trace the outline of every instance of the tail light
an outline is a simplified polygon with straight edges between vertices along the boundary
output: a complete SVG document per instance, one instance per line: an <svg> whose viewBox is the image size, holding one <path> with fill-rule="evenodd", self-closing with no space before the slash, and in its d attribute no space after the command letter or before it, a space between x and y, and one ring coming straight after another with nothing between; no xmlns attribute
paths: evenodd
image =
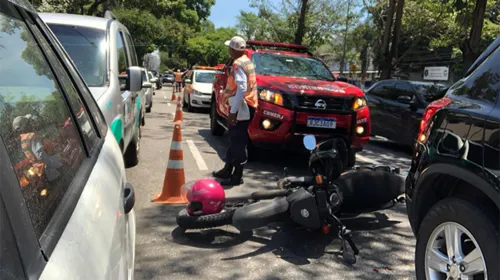
<svg viewBox="0 0 500 280"><path fill-rule="evenodd" d="M451 101L452 100L446 97L445 97L438 100L431 102L427 107L423 115L423 117L420 123L420 127L418 139L420 142L424 142L426 139L425 131L428 123L432 117L436 112L438 110L448 105Z"/></svg>

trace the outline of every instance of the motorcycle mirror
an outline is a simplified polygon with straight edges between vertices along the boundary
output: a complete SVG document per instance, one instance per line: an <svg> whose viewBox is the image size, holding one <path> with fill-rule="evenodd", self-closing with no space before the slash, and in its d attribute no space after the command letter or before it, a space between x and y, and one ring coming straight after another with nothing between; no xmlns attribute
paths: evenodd
<svg viewBox="0 0 500 280"><path fill-rule="evenodd" d="M306 149L310 150L311 151L315 149L316 147L316 139L314 135L305 135L303 139L303 143Z"/></svg>

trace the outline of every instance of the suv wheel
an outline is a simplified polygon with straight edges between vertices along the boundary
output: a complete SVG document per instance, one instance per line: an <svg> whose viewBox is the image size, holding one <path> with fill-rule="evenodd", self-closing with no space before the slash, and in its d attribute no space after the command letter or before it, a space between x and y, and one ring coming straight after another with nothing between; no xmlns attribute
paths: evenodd
<svg viewBox="0 0 500 280"><path fill-rule="evenodd" d="M137 165L139 161L140 147L140 138L141 130L140 126L139 126L132 140L129 144L125 153L124 158L126 167L132 167Z"/></svg>
<svg viewBox="0 0 500 280"><path fill-rule="evenodd" d="M448 198L439 202L429 210L422 223L417 237L416 254L416 272L418 280L423 279L499 279L498 252L500 248L500 240L498 236L498 230L487 215L474 205L464 200L457 198Z"/></svg>
<svg viewBox="0 0 500 280"><path fill-rule="evenodd" d="M224 133L224 127L223 127L217 122L218 118L218 114L216 110L216 106L215 101L212 101L211 105L210 112L210 126L212 135L218 136L222 136ZM212 97L212 100L216 99L213 97Z"/></svg>
<svg viewBox="0 0 500 280"><path fill-rule="evenodd" d="M354 166L356 162L356 151L355 153L352 149L351 151L350 149L348 157L347 167L350 168L354 167Z"/></svg>

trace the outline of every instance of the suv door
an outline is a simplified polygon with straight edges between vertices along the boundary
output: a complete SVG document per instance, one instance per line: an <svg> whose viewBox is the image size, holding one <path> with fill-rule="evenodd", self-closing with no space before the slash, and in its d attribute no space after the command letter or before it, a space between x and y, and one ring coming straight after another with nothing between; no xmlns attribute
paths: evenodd
<svg viewBox="0 0 500 280"><path fill-rule="evenodd" d="M139 123L139 111L136 105L138 101L138 93L132 92L127 90L121 92L124 111L123 113L124 123L124 152L126 150L135 133ZM118 62L118 70L120 74L125 73L127 68L131 66L131 61L129 51L128 51L130 47L127 45L121 28L118 27L116 35L116 42ZM139 104L140 107L140 101Z"/></svg>
<svg viewBox="0 0 500 280"><path fill-rule="evenodd" d="M372 134L387 137L389 136L389 134L386 122L389 120L385 106L387 97L393 89L394 82L388 81L384 81L376 84L370 89L366 93L368 103L370 110L371 126Z"/></svg>
<svg viewBox="0 0 500 280"><path fill-rule="evenodd" d="M406 82L397 82L395 85L394 90L386 104L386 109L390 115L391 123L386 124L390 127L392 138L395 141L412 145L419 130L419 122L422 117L423 112L422 105L420 102L421 98L417 94L413 86ZM398 99L400 96L404 96L411 100L411 104L404 103Z"/></svg>

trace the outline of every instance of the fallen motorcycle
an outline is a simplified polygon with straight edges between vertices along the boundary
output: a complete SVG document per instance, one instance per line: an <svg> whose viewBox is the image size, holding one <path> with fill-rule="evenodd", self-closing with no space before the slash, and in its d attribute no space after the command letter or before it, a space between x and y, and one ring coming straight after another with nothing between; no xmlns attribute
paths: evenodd
<svg viewBox="0 0 500 280"><path fill-rule="evenodd" d="M341 250L344 261L350 264L354 264L359 251L353 241L350 232L338 217L341 213L362 213L381 209L386 205L396 200L403 192L403 178L396 174L400 171L384 165L372 168L361 168L345 171L346 161L346 146L344 140L335 138L324 141L317 145L315 137L311 135L306 135L303 140L304 146L310 151L309 166L312 176L296 177L287 176L278 181L278 189L269 191L259 191L247 194L226 197L223 189L217 182L210 179L204 179L185 184L182 189L188 201L187 207L179 212L176 220L180 228L186 229L200 229L217 227L225 225L232 225L241 232L249 231L275 222L286 221L290 220L296 224L311 230L322 230L327 234L333 227L341 242Z"/></svg>

